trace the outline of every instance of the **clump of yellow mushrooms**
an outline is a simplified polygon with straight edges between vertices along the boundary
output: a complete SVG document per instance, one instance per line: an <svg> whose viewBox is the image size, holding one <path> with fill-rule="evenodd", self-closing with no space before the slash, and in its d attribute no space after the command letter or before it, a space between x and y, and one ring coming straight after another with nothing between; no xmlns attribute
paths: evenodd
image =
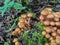
<svg viewBox="0 0 60 45"><path fill-rule="evenodd" d="M29 13L27 14L23 14L19 17L19 21L17 25L19 26L10 34L17 36L21 35L21 33L30 28L30 23L32 15L33 14Z"/></svg>
<svg viewBox="0 0 60 45"><path fill-rule="evenodd" d="M43 23L45 25L45 29L42 33L44 36L50 40L50 44L46 43L45 45L60 45L60 12L54 12L53 13L52 8L47 8L43 10L42 10L41 14L39 18L41 23Z"/></svg>

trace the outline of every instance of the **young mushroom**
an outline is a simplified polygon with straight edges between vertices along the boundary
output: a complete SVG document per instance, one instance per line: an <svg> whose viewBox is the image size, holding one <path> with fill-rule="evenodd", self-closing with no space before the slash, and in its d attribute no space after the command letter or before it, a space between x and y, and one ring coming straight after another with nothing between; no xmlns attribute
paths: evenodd
<svg viewBox="0 0 60 45"><path fill-rule="evenodd" d="M15 45L23 45L19 42L15 42Z"/></svg>
<svg viewBox="0 0 60 45"><path fill-rule="evenodd" d="M45 45L49 45L49 43L45 43Z"/></svg>
<svg viewBox="0 0 60 45"><path fill-rule="evenodd" d="M60 22L56 22L56 24L55 22L56 26L60 26Z"/></svg>
<svg viewBox="0 0 60 45"><path fill-rule="evenodd" d="M50 25L53 26L55 25L55 22L51 21L53 22L50 22Z"/></svg>
<svg viewBox="0 0 60 45"><path fill-rule="evenodd" d="M32 17L32 13L28 13L27 15L30 19Z"/></svg>
<svg viewBox="0 0 60 45"><path fill-rule="evenodd" d="M45 36L46 38L50 38L51 37L50 34L46 34Z"/></svg>
<svg viewBox="0 0 60 45"><path fill-rule="evenodd" d="M58 32L53 32L51 35L55 37L56 37L57 33Z"/></svg>
<svg viewBox="0 0 60 45"><path fill-rule="evenodd" d="M45 29L47 33L51 33L51 31L52 31L50 27L46 27Z"/></svg>
<svg viewBox="0 0 60 45"><path fill-rule="evenodd" d="M59 44L60 44L60 36L56 36L56 43Z"/></svg>
<svg viewBox="0 0 60 45"><path fill-rule="evenodd" d="M54 16L53 14L49 14L49 15L46 17L51 19L55 17Z"/></svg>
<svg viewBox="0 0 60 45"><path fill-rule="evenodd" d="M27 17L26 14L22 14L21 17L25 19Z"/></svg>
<svg viewBox="0 0 60 45"><path fill-rule="evenodd" d="M47 25L45 26L50 25L50 21L46 20L45 22L44 20L44 25Z"/></svg>
<svg viewBox="0 0 60 45"><path fill-rule="evenodd" d="M60 34L60 29L57 29L57 33Z"/></svg>
<svg viewBox="0 0 60 45"><path fill-rule="evenodd" d="M43 31L42 34L45 35L46 35L46 31Z"/></svg>

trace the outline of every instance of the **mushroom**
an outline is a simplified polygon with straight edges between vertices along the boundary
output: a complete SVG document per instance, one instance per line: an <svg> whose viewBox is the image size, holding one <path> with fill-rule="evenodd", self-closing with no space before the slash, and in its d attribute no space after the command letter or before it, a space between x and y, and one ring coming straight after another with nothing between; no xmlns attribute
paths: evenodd
<svg viewBox="0 0 60 45"><path fill-rule="evenodd" d="M27 17L28 16L30 19L32 17L32 13L28 13Z"/></svg>
<svg viewBox="0 0 60 45"><path fill-rule="evenodd" d="M27 17L26 14L22 14L21 17L25 19Z"/></svg>
<svg viewBox="0 0 60 45"><path fill-rule="evenodd" d="M57 29L57 33L60 34L60 29Z"/></svg>
<svg viewBox="0 0 60 45"><path fill-rule="evenodd" d="M46 20L45 22L44 20L44 25L46 25L46 26L50 24L50 21Z"/></svg>
<svg viewBox="0 0 60 45"><path fill-rule="evenodd" d="M46 27L45 29L47 33L51 33L51 31L52 31L50 27Z"/></svg>
<svg viewBox="0 0 60 45"><path fill-rule="evenodd" d="M49 45L49 43L45 43L45 45Z"/></svg>
<svg viewBox="0 0 60 45"><path fill-rule="evenodd" d="M50 37L49 40L53 40L53 37Z"/></svg>
<svg viewBox="0 0 60 45"><path fill-rule="evenodd" d="M56 36L56 43L59 44L60 44L60 36Z"/></svg>
<svg viewBox="0 0 60 45"><path fill-rule="evenodd" d="M15 42L15 45L23 45L19 42Z"/></svg>
<svg viewBox="0 0 60 45"><path fill-rule="evenodd" d="M47 18L51 18L49 19L54 18L54 15L53 14L49 14L47 17Z"/></svg>
<svg viewBox="0 0 60 45"><path fill-rule="evenodd" d="M57 33L55 32L54 31L51 35L55 37L56 37Z"/></svg>
<svg viewBox="0 0 60 45"><path fill-rule="evenodd" d="M49 11L45 9L46 10L42 10L41 13L42 15L46 15L45 16L49 14Z"/></svg>
<svg viewBox="0 0 60 45"><path fill-rule="evenodd" d="M45 36L46 38L50 38L50 34L46 34Z"/></svg>
<svg viewBox="0 0 60 45"><path fill-rule="evenodd" d="M56 18L55 16L54 21L59 21L59 18Z"/></svg>
<svg viewBox="0 0 60 45"><path fill-rule="evenodd" d="M24 23L20 22L18 22L18 26L21 28L25 27L24 26Z"/></svg>
<svg viewBox="0 0 60 45"><path fill-rule="evenodd" d="M55 22L56 26L60 26L60 22L56 22L56 24Z"/></svg>
<svg viewBox="0 0 60 45"><path fill-rule="evenodd" d="M40 18L40 20L44 20L44 17L42 15L38 18Z"/></svg>
<svg viewBox="0 0 60 45"><path fill-rule="evenodd" d="M55 22L51 21L53 22L50 22L50 25L53 26L55 25Z"/></svg>
<svg viewBox="0 0 60 45"><path fill-rule="evenodd" d="M13 43L14 41L14 43L18 41L18 38L14 38Z"/></svg>
<svg viewBox="0 0 60 45"><path fill-rule="evenodd" d="M46 31L43 31L42 34L45 35L46 35Z"/></svg>
<svg viewBox="0 0 60 45"><path fill-rule="evenodd" d="M17 32L21 30L18 28L15 29L16 33Z"/></svg>

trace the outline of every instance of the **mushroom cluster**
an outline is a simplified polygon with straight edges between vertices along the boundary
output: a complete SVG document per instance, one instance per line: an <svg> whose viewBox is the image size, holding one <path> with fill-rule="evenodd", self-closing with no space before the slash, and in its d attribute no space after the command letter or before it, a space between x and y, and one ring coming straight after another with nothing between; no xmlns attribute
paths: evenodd
<svg viewBox="0 0 60 45"><path fill-rule="evenodd" d="M13 43L14 41L15 45L23 45L19 42L18 38L14 38Z"/></svg>
<svg viewBox="0 0 60 45"><path fill-rule="evenodd" d="M51 41L50 45L60 45L60 12L54 12L53 13L52 8L47 8L43 10L42 10L41 14L39 18L41 23L43 23L45 25L45 29L42 33L43 35ZM47 42L46 45L49 45Z"/></svg>
<svg viewBox="0 0 60 45"><path fill-rule="evenodd" d="M30 22L32 15L33 14L29 13L27 14L23 14L19 17L19 21L17 25L19 26L12 32L12 35L18 36L22 33L20 32L23 32L28 29L30 28Z"/></svg>

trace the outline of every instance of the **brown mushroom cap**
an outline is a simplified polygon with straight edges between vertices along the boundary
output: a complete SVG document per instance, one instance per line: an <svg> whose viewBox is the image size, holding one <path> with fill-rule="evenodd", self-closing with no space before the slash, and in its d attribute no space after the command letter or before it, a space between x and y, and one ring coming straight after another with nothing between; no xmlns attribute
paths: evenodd
<svg viewBox="0 0 60 45"><path fill-rule="evenodd" d="M56 22L56 24L55 22L56 26L60 26L60 22Z"/></svg>
<svg viewBox="0 0 60 45"><path fill-rule="evenodd" d="M44 25L48 26L46 25L50 25L50 21L47 20L43 22L44 24Z"/></svg>
<svg viewBox="0 0 60 45"><path fill-rule="evenodd" d="M59 18L56 18L55 16L54 21L59 21Z"/></svg>
<svg viewBox="0 0 60 45"><path fill-rule="evenodd" d="M46 27L45 29L47 33L51 33L51 31L52 31L50 27Z"/></svg>
<svg viewBox="0 0 60 45"><path fill-rule="evenodd" d="M28 15L27 16L31 18L32 17L32 13L28 13Z"/></svg>
<svg viewBox="0 0 60 45"><path fill-rule="evenodd" d="M45 43L45 45L49 45L49 43Z"/></svg>
<svg viewBox="0 0 60 45"><path fill-rule="evenodd" d="M46 31L43 31L42 34L45 35L46 35Z"/></svg>
<svg viewBox="0 0 60 45"><path fill-rule="evenodd" d="M58 33L54 32L53 31L52 36L56 36L57 34Z"/></svg>
<svg viewBox="0 0 60 45"><path fill-rule="evenodd" d="M60 34L60 29L57 29L57 33Z"/></svg>
<svg viewBox="0 0 60 45"><path fill-rule="evenodd" d="M22 14L21 16L22 18L26 18L27 17L26 14Z"/></svg>
<svg viewBox="0 0 60 45"><path fill-rule="evenodd" d="M47 15L48 15L50 11L45 9L46 10L42 10L41 13L41 14L46 16Z"/></svg>
<svg viewBox="0 0 60 45"><path fill-rule="evenodd" d="M21 28L25 27L24 26L24 23L20 22L18 22L18 26Z"/></svg>
<svg viewBox="0 0 60 45"><path fill-rule="evenodd" d="M60 36L56 36L56 43L59 44L60 44Z"/></svg>
<svg viewBox="0 0 60 45"><path fill-rule="evenodd" d="M16 33L17 32L21 30L18 28L15 29Z"/></svg>
<svg viewBox="0 0 60 45"><path fill-rule="evenodd" d="M15 45L23 45L19 42L15 42Z"/></svg>
<svg viewBox="0 0 60 45"><path fill-rule="evenodd" d="M45 36L46 38L50 38L50 34L46 34Z"/></svg>
<svg viewBox="0 0 60 45"><path fill-rule="evenodd" d="M16 38L14 38L13 42L17 42L19 40Z"/></svg>
<svg viewBox="0 0 60 45"><path fill-rule="evenodd" d="M49 19L54 18L54 15L53 14L49 14L47 17L47 18L51 18Z"/></svg>
<svg viewBox="0 0 60 45"><path fill-rule="evenodd" d="M53 26L55 25L55 22L51 21L53 22L50 22L50 25Z"/></svg>

